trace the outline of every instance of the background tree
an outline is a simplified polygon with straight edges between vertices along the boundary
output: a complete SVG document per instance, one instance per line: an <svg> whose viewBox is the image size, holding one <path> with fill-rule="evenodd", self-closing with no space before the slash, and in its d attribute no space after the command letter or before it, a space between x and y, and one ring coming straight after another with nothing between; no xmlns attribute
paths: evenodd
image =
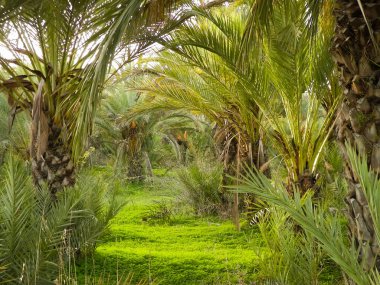
<svg viewBox="0 0 380 285"><path fill-rule="evenodd" d="M147 110L143 112L134 111L140 104L144 104L144 95L135 92L129 91L126 83L122 82L106 89L103 105L96 119L96 125L98 126L97 135L101 140L113 154L115 158L114 166L116 171L122 174L127 167L126 177L132 181L143 181L147 175L152 177L152 156L154 160L154 148L159 146L154 144L162 144L163 139L171 144L176 157L170 158L182 163L185 155L183 151L183 143L186 142L181 135L181 142L178 142L178 135L188 131L194 131L196 128L195 124L196 118L188 114L181 112L159 112L152 110Z"/></svg>
<svg viewBox="0 0 380 285"><path fill-rule="evenodd" d="M187 22L173 33L170 37L161 42L168 50L161 53L159 58L152 59L157 64L151 69L147 70L147 76L139 78L136 84L137 89L152 96L145 107L152 109L175 110L184 110L203 115L211 122L216 124L215 131L215 139L220 146L220 155L225 167L225 174L236 175L246 162L259 168L265 161L265 156L259 122L262 115L257 105L239 79L242 72L246 73L244 78L255 77L253 62L247 62L244 71L238 67L239 53L239 41L242 37L244 22L244 14L233 7L225 7L220 10L208 11L193 9L197 16L192 22ZM220 11L228 12L228 17Z"/></svg>

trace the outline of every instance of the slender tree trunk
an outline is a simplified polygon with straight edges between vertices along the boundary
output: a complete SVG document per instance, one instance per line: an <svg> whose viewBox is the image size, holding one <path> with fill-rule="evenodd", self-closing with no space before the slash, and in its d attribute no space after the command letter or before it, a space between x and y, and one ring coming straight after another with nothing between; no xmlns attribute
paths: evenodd
<svg viewBox="0 0 380 285"><path fill-rule="evenodd" d="M367 157L369 165L375 172L380 173L380 48L380 4L378 0L367 1L349 0L337 0L335 9L336 27L332 51L334 59L341 73L341 83L344 89L344 100L339 115L337 127L337 135L346 163L346 175L349 186L349 193L346 198L351 233L355 240L360 251L360 258L364 269L368 270L376 265L379 269L379 242L376 238L373 223L363 191L348 162L345 144L346 142L357 148L358 152Z"/></svg>
<svg viewBox="0 0 380 285"><path fill-rule="evenodd" d="M144 154L146 164L146 168L147 176L149 177L153 177L153 170L151 162L149 156L148 152L145 151Z"/></svg>
<svg viewBox="0 0 380 285"><path fill-rule="evenodd" d="M127 173L128 178L131 182L135 182L144 181L145 179L144 171L143 166L143 153L140 151L134 153L128 157L128 175Z"/></svg>
<svg viewBox="0 0 380 285"><path fill-rule="evenodd" d="M240 224L239 205L239 197L238 193L234 193L234 200L233 213L233 217L235 225L235 227L237 231L240 231ZM240 179L241 173L241 156L240 158L241 150L241 138L239 133L238 138L237 150L236 163L236 178Z"/></svg>
<svg viewBox="0 0 380 285"><path fill-rule="evenodd" d="M122 130L122 137L127 147L126 151L127 165L127 175L128 179L132 182L137 182L145 180L145 176L143 164L144 158L144 154L141 148L141 140L139 137L139 129L141 126L137 121L133 120L129 125L125 126Z"/></svg>

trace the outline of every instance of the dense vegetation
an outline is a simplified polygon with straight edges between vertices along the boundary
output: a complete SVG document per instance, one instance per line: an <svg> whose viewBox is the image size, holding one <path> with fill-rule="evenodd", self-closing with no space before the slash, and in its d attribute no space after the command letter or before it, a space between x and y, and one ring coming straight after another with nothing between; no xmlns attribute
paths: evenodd
<svg viewBox="0 0 380 285"><path fill-rule="evenodd" d="M212 0L208 1L172 0L0 0L0 283L11 284L351 284L366 285L380 284L380 5L377 0L282 0L274 1L244 0Z"/></svg>

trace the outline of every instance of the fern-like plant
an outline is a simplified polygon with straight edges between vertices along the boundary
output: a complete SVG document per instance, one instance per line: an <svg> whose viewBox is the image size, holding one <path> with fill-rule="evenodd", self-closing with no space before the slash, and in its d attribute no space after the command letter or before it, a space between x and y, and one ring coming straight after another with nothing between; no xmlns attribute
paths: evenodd
<svg viewBox="0 0 380 285"><path fill-rule="evenodd" d="M4 270L0 271L0 280L9 284L54 284L55 280L62 282L71 276L71 272L66 268L71 268L69 263L73 261L80 252L88 252L93 249L97 240L107 227L108 222L117 212L120 206L114 198L106 199L105 190L93 185L80 185L69 191L64 191L54 199L46 188L35 189L32 184L30 176L23 162L17 159L14 155L9 155L2 174L2 181L0 187L0 199L1 203L0 214L0 267Z"/></svg>
<svg viewBox="0 0 380 285"><path fill-rule="evenodd" d="M197 215L217 214L222 212L226 197L222 190L222 167L219 165L213 166L198 162L193 164L186 168L183 168L178 171L178 177L180 182L180 186L183 191L185 200L191 205Z"/></svg>
<svg viewBox="0 0 380 285"><path fill-rule="evenodd" d="M367 262L366 256L359 256L358 248L354 244L349 242L349 238L342 227L342 220L345 220L344 216L336 210L332 212L327 209L320 203L314 203L312 197L312 192L308 192L302 198L299 191L295 189L294 198L290 196L281 184L275 184L259 172L250 172L239 187L239 191L253 193L266 202L277 207L286 213L306 234L314 237L323 251L341 268L342 272L357 284L362 285L370 285L380 284L380 277L379 273L376 269L372 269L365 271L361 265L361 262ZM365 197L368 201L368 208L374 220L376 234L379 233L379 214L380 194L379 196L380 183L379 179L375 172L369 169L368 165L365 159L358 156L354 150L350 149L349 154L352 167L360 181L362 188L365 189ZM370 245L362 244L358 247L364 247ZM356 217L360 219L360 215Z"/></svg>

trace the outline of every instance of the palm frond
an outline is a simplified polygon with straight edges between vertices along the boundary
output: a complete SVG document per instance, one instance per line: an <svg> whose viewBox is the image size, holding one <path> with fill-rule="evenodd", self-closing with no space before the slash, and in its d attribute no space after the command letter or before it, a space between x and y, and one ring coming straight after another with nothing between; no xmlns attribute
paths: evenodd
<svg viewBox="0 0 380 285"><path fill-rule="evenodd" d="M357 177L363 190L365 197L368 202L369 211L372 218L374 226L374 230L378 239L380 238L380 209L379 205L380 197L379 191L380 187L380 180L378 174L373 170L369 168L369 164L365 155L357 154L354 148L347 145L347 151L350 162L356 177Z"/></svg>
<svg viewBox="0 0 380 285"><path fill-rule="evenodd" d="M283 210L298 224L308 233L315 237L322 248L334 262L336 262L346 274L358 284L375 284L378 273L372 272L369 274L362 269L358 260L358 254L353 245L351 247L347 246L346 238L342 232L340 221L341 217L330 213L324 212L322 208L312 202L312 197L311 193L301 198L300 193L295 191L293 200L281 185L273 185L271 181L262 174L255 172L251 172L245 179L241 181L242 185L237 190L246 193L253 193L265 201Z"/></svg>

